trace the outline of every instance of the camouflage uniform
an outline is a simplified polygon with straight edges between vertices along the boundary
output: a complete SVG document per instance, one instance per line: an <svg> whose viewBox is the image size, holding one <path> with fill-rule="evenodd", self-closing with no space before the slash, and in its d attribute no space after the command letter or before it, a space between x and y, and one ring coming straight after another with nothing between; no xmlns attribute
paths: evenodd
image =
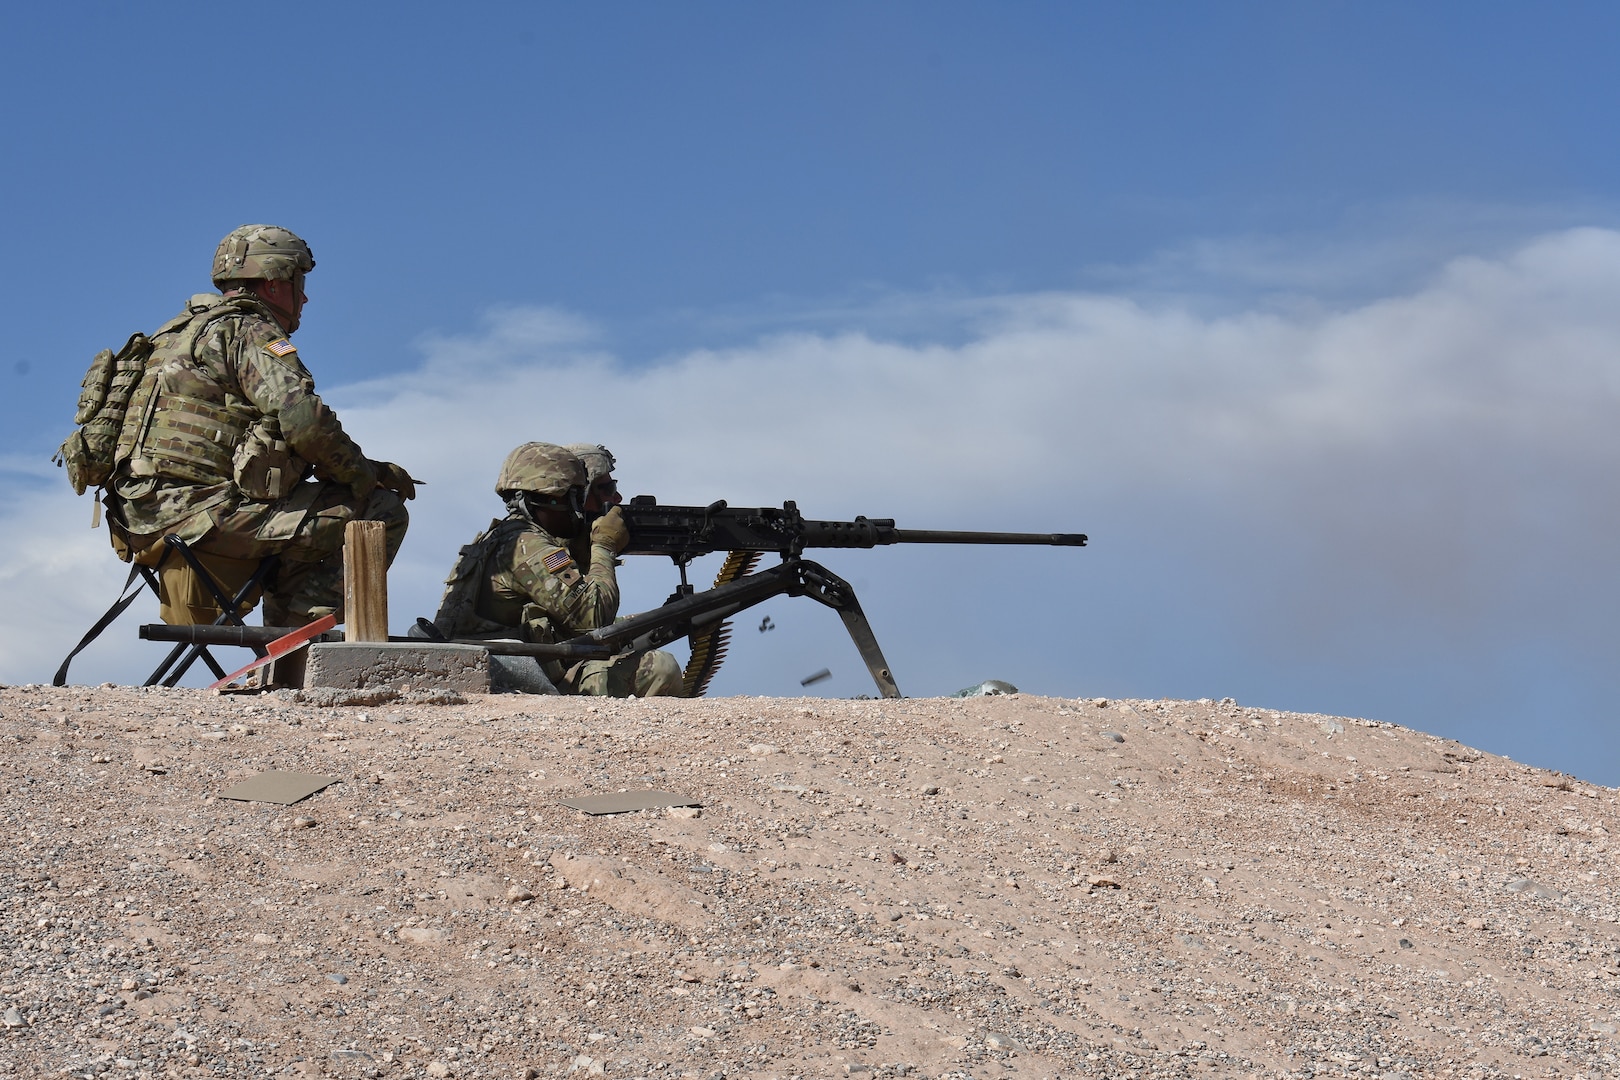
<svg viewBox="0 0 1620 1080"><path fill-rule="evenodd" d="M251 295L198 294L183 312L155 333L153 356L127 410L107 504L120 539L137 557L174 532L200 552L247 561L278 554L282 561L263 602L266 625L292 625L321 610L343 611L342 552L345 525L352 520L384 521L390 563L407 531L408 515L400 495L378 486L380 464L368 460L315 392L313 380L269 307Z"/></svg>
<svg viewBox="0 0 1620 1080"><path fill-rule="evenodd" d="M531 443L516 450L501 474L519 474L520 480L497 482L497 489L514 509L461 550L460 558L448 581L434 624L452 638L491 638L509 636L516 629L528 642L560 642L613 622L620 602L614 548L584 538L589 555L583 572L565 540L546 531L523 510L520 499L523 489L558 495L584 483L584 467L563 448ZM682 681L679 665L670 654L655 650L606 661L585 661L567 668L558 660L540 664L549 679L565 693L620 697L677 694ZM512 458L529 449L547 459L549 468L563 474L570 463L576 470L548 483L525 478L510 466ZM517 489L505 487L504 482L527 484Z"/></svg>

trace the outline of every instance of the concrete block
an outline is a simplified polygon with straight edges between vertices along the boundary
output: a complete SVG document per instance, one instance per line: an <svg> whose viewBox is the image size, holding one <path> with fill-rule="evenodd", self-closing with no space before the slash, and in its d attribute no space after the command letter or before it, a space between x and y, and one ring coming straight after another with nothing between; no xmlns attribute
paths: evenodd
<svg viewBox="0 0 1620 1080"><path fill-rule="evenodd" d="M303 686L354 689L387 687L420 689L443 688L465 693L490 693L489 653L482 646L424 642L321 642L310 645Z"/></svg>

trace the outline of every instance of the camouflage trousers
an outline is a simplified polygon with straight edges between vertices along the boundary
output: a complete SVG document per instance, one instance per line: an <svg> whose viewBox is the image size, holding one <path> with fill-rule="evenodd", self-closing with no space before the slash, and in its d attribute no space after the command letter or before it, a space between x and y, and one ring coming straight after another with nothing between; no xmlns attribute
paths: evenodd
<svg viewBox="0 0 1620 1080"><path fill-rule="evenodd" d="M574 670L561 688L564 692L592 696L619 697L680 696L683 685L683 672L679 663L672 654L659 650L650 650L606 661L585 661Z"/></svg>
<svg viewBox="0 0 1620 1080"><path fill-rule="evenodd" d="M231 512L221 515L215 527L192 545L198 551L229 558L255 560L278 554L279 567L265 591L262 611L264 625L300 625L312 615L334 612L343 621L343 551L345 528L350 521L380 521L385 524L387 560L391 565L408 527L408 513L402 499L392 491L377 487L364 499L357 498L348 486L334 482L303 482L289 497L272 503L244 502Z"/></svg>

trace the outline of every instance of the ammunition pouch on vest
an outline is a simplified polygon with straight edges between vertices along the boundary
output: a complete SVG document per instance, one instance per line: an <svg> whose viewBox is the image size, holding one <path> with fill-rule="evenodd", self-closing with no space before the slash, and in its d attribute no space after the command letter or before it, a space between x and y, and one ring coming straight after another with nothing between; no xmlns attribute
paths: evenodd
<svg viewBox="0 0 1620 1080"><path fill-rule="evenodd" d="M246 498L256 501L274 502L287 496L311 471L311 466L296 455L281 434L279 423L274 417L261 417L250 426L237 444L232 460L232 476L237 487Z"/></svg>
<svg viewBox="0 0 1620 1080"><path fill-rule="evenodd" d="M549 615L540 607L532 603L528 603L523 606L520 618L525 640L538 643L554 643L557 637Z"/></svg>

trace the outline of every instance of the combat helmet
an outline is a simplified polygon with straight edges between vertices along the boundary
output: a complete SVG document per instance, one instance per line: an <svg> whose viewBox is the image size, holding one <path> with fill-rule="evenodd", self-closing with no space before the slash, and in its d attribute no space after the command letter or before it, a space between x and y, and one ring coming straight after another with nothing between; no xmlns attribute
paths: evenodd
<svg viewBox="0 0 1620 1080"><path fill-rule="evenodd" d="M585 466L589 483L593 484L614 471L616 464L614 456L605 446L598 444L579 443L566 445L564 448L578 456Z"/></svg>
<svg viewBox="0 0 1620 1080"><path fill-rule="evenodd" d="M587 481L586 467L577 456L563 447L541 442L528 442L514 449L503 462L495 486L496 492L504 498L513 492L529 492L552 496L564 496L573 488L583 489Z"/></svg>
<svg viewBox="0 0 1620 1080"><path fill-rule="evenodd" d="M249 280L293 280L298 273L306 273L314 268L315 262L307 244L293 232L277 226L259 224L239 226L226 235L217 248L212 267L212 281L224 291L230 282Z"/></svg>

